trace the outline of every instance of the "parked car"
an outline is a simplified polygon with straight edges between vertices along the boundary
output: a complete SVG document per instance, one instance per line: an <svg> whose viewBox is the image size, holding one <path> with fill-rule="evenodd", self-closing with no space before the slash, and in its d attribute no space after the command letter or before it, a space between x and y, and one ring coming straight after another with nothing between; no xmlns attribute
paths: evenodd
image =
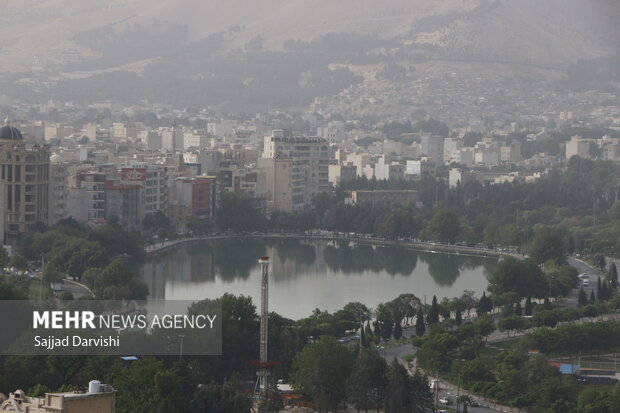
<svg viewBox="0 0 620 413"><path fill-rule="evenodd" d="M446 406L451 404L450 400L448 398L444 397L444 398L439 399L439 403L443 405L447 405Z"/></svg>

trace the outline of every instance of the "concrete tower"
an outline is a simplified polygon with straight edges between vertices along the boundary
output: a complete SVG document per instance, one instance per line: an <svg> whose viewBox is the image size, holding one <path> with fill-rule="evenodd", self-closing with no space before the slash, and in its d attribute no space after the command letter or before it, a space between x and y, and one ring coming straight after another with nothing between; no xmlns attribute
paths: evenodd
<svg viewBox="0 0 620 413"><path fill-rule="evenodd" d="M261 301L260 324L260 367L257 373L259 377L259 392L264 395L267 390L269 373L267 369L268 361L268 281L270 258L265 256L260 258L258 262L261 266L262 275L261 282Z"/></svg>

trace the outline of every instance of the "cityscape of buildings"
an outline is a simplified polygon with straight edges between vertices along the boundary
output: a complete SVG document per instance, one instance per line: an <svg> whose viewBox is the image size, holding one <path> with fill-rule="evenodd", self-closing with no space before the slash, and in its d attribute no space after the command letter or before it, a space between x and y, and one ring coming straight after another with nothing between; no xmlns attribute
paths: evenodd
<svg viewBox="0 0 620 413"><path fill-rule="evenodd" d="M54 102L35 109L22 103L4 107L13 117L0 130L1 212L0 228L5 244L13 244L20 234L40 223L51 225L68 216L95 225L115 219L125 228L141 232L145 217L161 212L171 219L177 232L187 232L192 220L213 220L223 192L245 193L266 216L275 211L294 212L308 207L314 197L358 178L411 181L426 178L442 180L452 187L472 181L491 184L516 181L533 182L553 167L575 156L620 161L620 138L607 134L595 139L574 135L553 150L544 150L558 131L573 128L604 128L609 131L619 130L620 109L609 107L596 118L586 104L582 113L542 112L535 120L532 116L492 121L469 118L467 122L453 118L448 133L427 132L423 130L386 133L387 121L370 124L357 118L345 119L330 112L321 112L323 106L318 99L311 109L295 116L281 112L220 118L205 110L195 113L149 104L128 108L108 102L82 107ZM378 195L355 191L348 194L347 202L358 203L370 199L382 202L419 202L415 191L390 190ZM71 121L66 123L43 120L51 113ZM151 122L127 120L128 116L150 118ZM96 114L94 119L80 123L86 113ZM606 96L610 103L616 96ZM596 102L604 97L592 96Z"/></svg>

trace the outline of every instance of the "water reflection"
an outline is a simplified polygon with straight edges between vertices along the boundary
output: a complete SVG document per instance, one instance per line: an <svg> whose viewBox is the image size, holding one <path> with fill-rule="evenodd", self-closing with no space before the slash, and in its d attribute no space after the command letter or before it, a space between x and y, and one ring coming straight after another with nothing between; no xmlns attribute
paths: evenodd
<svg viewBox="0 0 620 413"><path fill-rule="evenodd" d="M257 302L260 291L260 269L257 262L258 257L266 255L272 257L270 305L289 317L306 316L316 307L332 311L340 308L349 301L361 301L370 306L392 299L402 293L409 292L419 295L459 296L465 288L480 292L487 287L486 274L493 270L496 260L481 257L427 252L396 246L386 246L337 241L265 238L247 238L188 243L151 255L141 270L142 277L147 282L151 298L164 299L191 299L214 298L226 292L252 295Z"/></svg>
<svg viewBox="0 0 620 413"><path fill-rule="evenodd" d="M332 270L341 272L345 274L358 274L364 271L380 272L385 271L392 276L399 275L409 275L415 270L417 262L418 255L416 251L398 247L390 247L376 246L368 244L352 244L342 241L342 242L330 244L323 251L324 258L327 264Z"/></svg>

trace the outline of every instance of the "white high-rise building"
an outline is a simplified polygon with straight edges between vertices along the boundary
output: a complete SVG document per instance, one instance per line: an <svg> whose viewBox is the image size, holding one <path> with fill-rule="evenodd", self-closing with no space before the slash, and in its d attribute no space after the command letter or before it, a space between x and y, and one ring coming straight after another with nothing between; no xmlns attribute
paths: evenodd
<svg viewBox="0 0 620 413"><path fill-rule="evenodd" d="M572 137L570 141L566 143L566 149L565 153L566 159L570 159L573 156L578 156L582 158L590 158L590 141L586 140L581 137L576 135Z"/></svg>
<svg viewBox="0 0 620 413"><path fill-rule="evenodd" d="M177 152L183 150L183 131L179 128L172 128L170 129L166 129L161 132L162 138L162 148L168 151L173 152Z"/></svg>
<svg viewBox="0 0 620 413"><path fill-rule="evenodd" d="M183 149L186 150L190 148L203 148L208 146L210 140L208 136L197 131L193 131L195 132L190 132L184 133L183 138Z"/></svg>
<svg viewBox="0 0 620 413"><path fill-rule="evenodd" d="M286 137L281 130L274 130L272 135L264 138L263 158L272 159L288 159L292 160L291 174L292 196L292 209L299 209L309 204L317 194L330 191L329 180L329 171L328 171L330 156L329 144L325 139L314 137Z"/></svg>

